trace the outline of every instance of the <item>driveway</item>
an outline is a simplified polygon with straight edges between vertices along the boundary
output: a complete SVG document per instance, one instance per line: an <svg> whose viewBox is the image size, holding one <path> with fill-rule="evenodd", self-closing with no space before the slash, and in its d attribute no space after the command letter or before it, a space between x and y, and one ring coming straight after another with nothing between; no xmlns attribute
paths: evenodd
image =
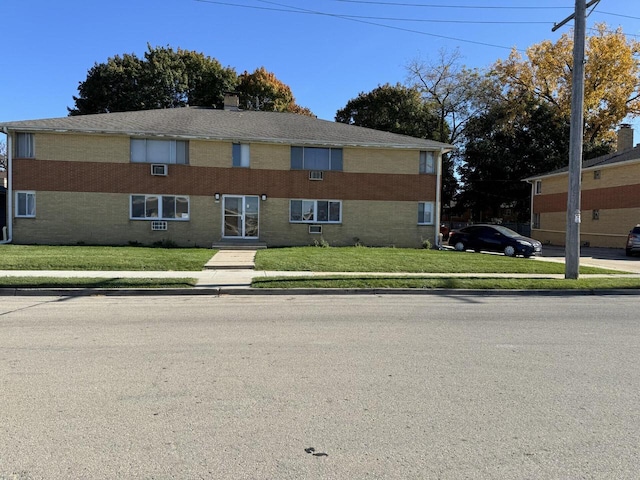
<svg viewBox="0 0 640 480"><path fill-rule="evenodd" d="M585 247L580 248L580 265L598 267L617 270L640 274L640 257L626 257L624 249ZM556 261L562 263L565 261L565 254L564 247L560 246L543 246L542 256L537 259L547 261Z"/></svg>

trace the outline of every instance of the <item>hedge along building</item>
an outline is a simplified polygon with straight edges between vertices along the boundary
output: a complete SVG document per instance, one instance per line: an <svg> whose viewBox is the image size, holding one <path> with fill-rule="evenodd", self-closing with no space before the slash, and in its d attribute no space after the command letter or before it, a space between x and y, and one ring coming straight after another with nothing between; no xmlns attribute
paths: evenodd
<svg viewBox="0 0 640 480"><path fill-rule="evenodd" d="M633 130L630 125L623 124L618 132L617 152L584 161L582 167L580 240L582 244L597 247L624 248L628 232L634 226L640 222L640 146L633 147ZM565 244L567 198L568 184L568 168L525 179L531 186L532 237L546 243L561 245Z"/></svg>
<svg viewBox="0 0 640 480"><path fill-rule="evenodd" d="M270 246L305 245L323 240L332 245L389 245L419 247L426 239L435 244L438 238L442 154L450 150L451 145L293 114L186 107L173 109L113 113L0 123L0 129L8 136L8 223L4 240L22 244L114 244L170 242L182 246L208 247L219 242L255 242Z"/></svg>

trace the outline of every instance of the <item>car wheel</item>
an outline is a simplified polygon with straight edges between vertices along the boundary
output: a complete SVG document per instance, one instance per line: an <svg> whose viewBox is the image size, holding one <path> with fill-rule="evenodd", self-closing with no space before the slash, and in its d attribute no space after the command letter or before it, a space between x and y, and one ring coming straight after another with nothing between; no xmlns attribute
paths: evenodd
<svg viewBox="0 0 640 480"><path fill-rule="evenodd" d="M634 255L632 253L631 250L627 249L626 252L626 256L631 257Z"/></svg>
<svg viewBox="0 0 640 480"><path fill-rule="evenodd" d="M512 246L506 246L504 250L504 253L505 255L510 257L515 256L515 248Z"/></svg>
<svg viewBox="0 0 640 480"><path fill-rule="evenodd" d="M456 251L466 251L466 245L462 242L460 241L455 243L454 247Z"/></svg>

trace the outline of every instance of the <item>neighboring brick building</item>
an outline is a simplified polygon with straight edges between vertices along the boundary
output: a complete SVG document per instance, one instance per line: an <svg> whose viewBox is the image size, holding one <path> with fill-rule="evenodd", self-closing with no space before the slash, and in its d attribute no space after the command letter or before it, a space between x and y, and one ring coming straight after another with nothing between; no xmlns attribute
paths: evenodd
<svg viewBox="0 0 640 480"><path fill-rule="evenodd" d="M0 130L7 134L12 177L9 182L10 237L14 243L67 244L112 244L172 242L182 246L208 247L221 241L255 241L271 246L312 244L322 239L332 245L390 245L419 247L425 239L434 244L438 238L441 156L451 145L286 113L220 110L189 107L173 109L115 113L0 123Z"/></svg>
<svg viewBox="0 0 640 480"><path fill-rule="evenodd" d="M624 248L628 232L634 226L640 222L640 146L633 147L633 131L629 125L622 125L618 133L618 147L616 152L583 162L581 188L581 213L580 240L582 244L597 247ZM564 245L566 233L566 216L568 181L567 168L546 174L532 177L525 180L532 185L532 236L540 241L557 245Z"/></svg>

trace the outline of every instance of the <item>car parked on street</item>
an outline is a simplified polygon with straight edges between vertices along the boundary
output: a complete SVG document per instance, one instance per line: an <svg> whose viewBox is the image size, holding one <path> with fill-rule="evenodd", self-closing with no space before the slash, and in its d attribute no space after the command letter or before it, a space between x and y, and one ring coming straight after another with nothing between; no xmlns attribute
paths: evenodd
<svg viewBox="0 0 640 480"><path fill-rule="evenodd" d="M542 244L538 241L528 237L523 236L512 230L500 225L482 224L478 224L465 227L451 232L448 243L458 251L464 251L468 250L481 251L501 252L508 256L515 256L520 255L526 257L540 254L542 250Z"/></svg>
<svg viewBox="0 0 640 480"><path fill-rule="evenodd" d="M633 254L640 253L640 224L634 227L629 233L627 238L626 249L626 256L632 256Z"/></svg>

